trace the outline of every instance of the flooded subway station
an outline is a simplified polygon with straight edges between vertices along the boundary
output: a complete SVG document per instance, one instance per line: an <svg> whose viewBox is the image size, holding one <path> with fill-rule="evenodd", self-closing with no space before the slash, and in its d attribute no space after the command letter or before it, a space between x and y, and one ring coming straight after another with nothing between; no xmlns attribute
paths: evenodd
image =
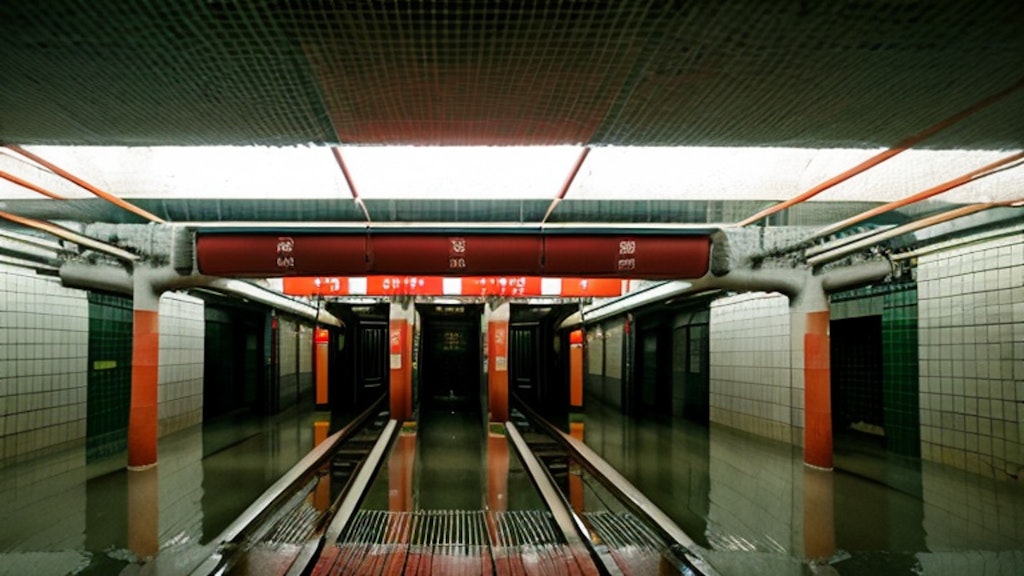
<svg viewBox="0 0 1024 576"><path fill-rule="evenodd" d="M179 2L171 5L57 2L0 4L0 564L2 574L790 574L1024 575L1024 121L1024 11L1009 2L771 4L739 0L716 3L554 2L287 3Z"/></svg>

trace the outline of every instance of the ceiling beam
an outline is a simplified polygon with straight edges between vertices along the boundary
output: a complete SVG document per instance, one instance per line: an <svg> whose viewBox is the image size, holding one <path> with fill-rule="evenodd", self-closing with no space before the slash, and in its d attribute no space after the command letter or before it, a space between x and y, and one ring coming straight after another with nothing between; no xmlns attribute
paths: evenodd
<svg viewBox="0 0 1024 576"><path fill-rule="evenodd" d="M982 100L950 117L935 124L899 142L893 147L876 154L853 167L813 187L804 193L769 207L741 221L737 225L742 227L752 224L766 217L805 201L909 149L913 146L979 112L1012 94L1024 86L1023 77L1009 87Z"/></svg>
<svg viewBox="0 0 1024 576"><path fill-rule="evenodd" d="M104 191L44 159L15 145L6 145L7 148L25 157L50 170L56 174L97 196L123 209L156 223L166 223L163 219L113 194Z"/></svg>

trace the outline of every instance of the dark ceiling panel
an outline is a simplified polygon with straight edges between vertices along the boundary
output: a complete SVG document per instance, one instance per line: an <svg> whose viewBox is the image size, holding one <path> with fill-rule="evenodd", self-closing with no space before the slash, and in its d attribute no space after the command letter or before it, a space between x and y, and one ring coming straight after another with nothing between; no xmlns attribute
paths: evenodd
<svg viewBox="0 0 1024 576"><path fill-rule="evenodd" d="M798 2L727 0L716 2L554 1L304 1L254 2L208 1L147 2L51 0L48 2L0 2L0 142L24 144L169 145L346 143L351 144L459 144L732 145L824 147L888 146L1018 82L1024 72L1024 3L1001 0ZM922 144L926 147L958 149L1024 148L1024 93L1023 89Z"/></svg>

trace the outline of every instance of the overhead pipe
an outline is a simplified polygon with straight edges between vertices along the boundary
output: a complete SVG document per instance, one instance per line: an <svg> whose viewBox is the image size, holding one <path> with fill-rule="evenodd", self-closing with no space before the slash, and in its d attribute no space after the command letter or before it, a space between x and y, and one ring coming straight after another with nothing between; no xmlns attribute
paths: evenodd
<svg viewBox="0 0 1024 576"><path fill-rule="evenodd" d="M336 147L331 147L332 153L338 165L341 170L349 189L355 203L362 211L368 224L371 223L371 218L363 199L359 196L358 192L346 163L341 153L340 148Z"/></svg>
<svg viewBox="0 0 1024 576"><path fill-rule="evenodd" d="M52 252L58 252L67 251L67 249L59 243L50 241L35 237L11 232L4 230L0 230L0 238L5 238L17 242Z"/></svg>
<svg viewBox="0 0 1024 576"><path fill-rule="evenodd" d="M0 171L0 178L7 180L15 184L56 200L65 200L66 198L18 177L4 171Z"/></svg>
<svg viewBox="0 0 1024 576"><path fill-rule="evenodd" d="M968 246L1012 236L1019 236L1024 234L1024 224L1018 225L973 235L968 239L955 239L920 247L916 249L891 255L890 259L894 261L908 260L959 247Z"/></svg>
<svg viewBox="0 0 1024 576"><path fill-rule="evenodd" d="M479 230L442 230L327 233L295 233L270 231L259 233L197 233L195 254L198 272L205 274L244 277L396 274L411 275L462 276L513 275L612 278L695 278L705 274L709 266L710 238L703 234L650 231L550 231L494 232Z"/></svg>
<svg viewBox="0 0 1024 576"><path fill-rule="evenodd" d="M133 262L139 260L138 256L130 252L96 240L49 222L20 216L0 210L0 218L31 228L45 232L52 235L85 247L125 260Z"/></svg>
<svg viewBox="0 0 1024 576"><path fill-rule="evenodd" d="M197 275L182 276L170 268L144 269L157 291L180 290L192 288L208 288L231 295L244 298L293 315L308 319L320 324L340 327L344 324L334 315L319 308L245 281ZM97 265L71 261L60 266L60 278L66 287L104 291L132 295L134 286L133 273L125 267L109 265Z"/></svg>
<svg viewBox="0 0 1024 576"><path fill-rule="evenodd" d="M810 266L817 266L834 261L887 240L922 229L989 209L1000 207L1019 207L1024 206L1024 198L1018 200L999 202L978 203L961 207L907 223L861 239L857 241L811 257L806 260Z"/></svg>
<svg viewBox="0 0 1024 576"><path fill-rule="evenodd" d="M873 208L828 226L814 233L808 240L812 240L825 237L873 217L886 213L949 191L963 185L1000 172L1000 168L1024 158L1024 151L1011 155L916 194Z"/></svg>
<svg viewBox="0 0 1024 576"><path fill-rule="evenodd" d="M558 195L551 202L541 222L542 227L546 223L549 218L558 205L565 197L591 150L590 146L585 146L582 150L574 165L566 179Z"/></svg>
<svg viewBox="0 0 1024 576"><path fill-rule="evenodd" d="M166 223L163 219L133 204L100 189L35 154L15 145L6 145L7 148L33 161L60 176L99 197L123 209L131 212L153 222L160 223Z"/></svg>
<svg viewBox="0 0 1024 576"><path fill-rule="evenodd" d="M878 153L848 170L815 186L806 192L775 205L771 206L740 222L736 225L743 227L754 223L766 217L805 201L903 152L930 137L954 125L1019 90L1024 84L1023 77L1009 87L992 95L952 116L929 127L899 142L893 147Z"/></svg>

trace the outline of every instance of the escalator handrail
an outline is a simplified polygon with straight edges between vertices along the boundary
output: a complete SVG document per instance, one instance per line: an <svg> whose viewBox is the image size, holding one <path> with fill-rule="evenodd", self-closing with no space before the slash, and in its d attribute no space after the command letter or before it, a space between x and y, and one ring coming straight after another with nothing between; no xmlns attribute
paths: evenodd
<svg viewBox="0 0 1024 576"><path fill-rule="evenodd" d="M332 544L336 542L357 512L363 499L370 487L399 429L397 420L391 419L381 433L365 460L361 463L357 472L338 506L331 522L325 531L321 540L326 544Z"/></svg>
<svg viewBox="0 0 1024 576"><path fill-rule="evenodd" d="M556 486L548 471L531 451L513 423L505 422L506 435L510 440L532 481L540 493L570 549L584 551L594 560L596 566L605 574L620 576L623 574L614 563L605 561L589 539L580 536L586 532L580 521Z"/></svg>
<svg viewBox="0 0 1024 576"><path fill-rule="evenodd" d="M384 395L343 428L330 436L315 447L273 484L229 525L214 541L221 545L234 541L274 504L294 490L310 472L325 464L339 445L347 440L363 427L366 421L377 413L385 400Z"/></svg>
<svg viewBox="0 0 1024 576"><path fill-rule="evenodd" d="M702 549L669 517L627 479L605 460L588 446L579 440L567 434L540 416L537 412L513 395L513 399L516 405L529 419L569 449L580 463L585 467L603 484L631 507L646 516L662 534L666 538L687 551L687 559L699 571L710 576L717 573L702 559Z"/></svg>

